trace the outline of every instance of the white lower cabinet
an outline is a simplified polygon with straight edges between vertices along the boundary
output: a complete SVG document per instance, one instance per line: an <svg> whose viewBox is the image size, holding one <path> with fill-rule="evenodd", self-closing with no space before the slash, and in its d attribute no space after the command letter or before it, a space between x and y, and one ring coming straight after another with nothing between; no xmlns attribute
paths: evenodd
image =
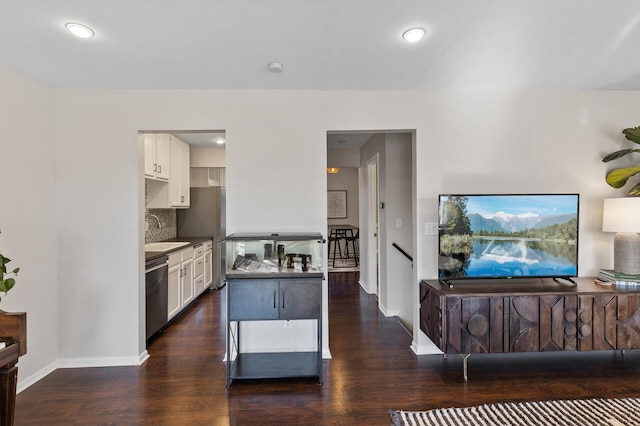
<svg viewBox="0 0 640 426"><path fill-rule="evenodd" d="M207 249L209 250L205 250L204 257L204 275L203 290L211 286L213 279L213 253L211 249Z"/></svg>
<svg viewBox="0 0 640 426"><path fill-rule="evenodd" d="M194 251L193 246L185 249L181 250L182 256L182 270L183 268L181 284L181 308L182 308L189 304L195 298L194 289L194 281L193 264L194 266L193 255Z"/></svg>
<svg viewBox="0 0 640 426"><path fill-rule="evenodd" d="M182 256L181 252L169 253L168 287L168 313L167 318L170 319L174 317L181 309L181 294L180 290L181 286L182 266Z"/></svg>
<svg viewBox="0 0 640 426"><path fill-rule="evenodd" d="M212 278L212 241L208 240L173 252L169 253L168 286L168 309L167 316L169 320L178 314L184 308L188 305L197 297L210 285Z"/></svg>
<svg viewBox="0 0 640 426"><path fill-rule="evenodd" d="M171 253L169 255L168 288L168 319L172 318L194 299L194 292L193 267L194 263L193 258L194 251L193 247L189 247L182 250Z"/></svg>
<svg viewBox="0 0 640 426"><path fill-rule="evenodd" d="M204 290L204 281L205 283L204 274L205 268L204 247L204 243L195 246L194 253L194 290L196 296L200 295Z"/></svg>

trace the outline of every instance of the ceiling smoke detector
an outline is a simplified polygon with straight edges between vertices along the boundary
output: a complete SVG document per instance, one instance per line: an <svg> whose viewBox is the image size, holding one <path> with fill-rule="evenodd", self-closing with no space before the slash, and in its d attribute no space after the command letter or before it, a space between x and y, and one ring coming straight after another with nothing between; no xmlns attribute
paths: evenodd
<svg viewBox="0 0 640 426"><path fill-rule="evenodd" d="M275 73L279 73L283 70L283 66L282 63L276 62L269 62L267 66L270 72Z"/></svg>

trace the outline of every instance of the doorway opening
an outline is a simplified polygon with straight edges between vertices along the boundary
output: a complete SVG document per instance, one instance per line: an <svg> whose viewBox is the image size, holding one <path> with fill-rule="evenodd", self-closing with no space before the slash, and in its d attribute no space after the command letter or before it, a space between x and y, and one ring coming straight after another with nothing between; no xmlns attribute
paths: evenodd
<svg viewBox="0 0 640 426"><path fill-rule="evenodd" d="M358 217L353 222L359 229L360 260L359 265L359 283L366 293L378 295L379 308L387 316L398 316L408 328L413 329L413 294L415 277L411 263L393 247L398 246L408 253L414 252L415 242L415 173L415 130L386 130L382 131L328 131L327 136L327 167L341 170L351 168L357 168L357 181ZM328 174L327 183L328 192L343 189L335 186L335 182ZM327 223L331 226L332 220L328 217Z"/></svg>

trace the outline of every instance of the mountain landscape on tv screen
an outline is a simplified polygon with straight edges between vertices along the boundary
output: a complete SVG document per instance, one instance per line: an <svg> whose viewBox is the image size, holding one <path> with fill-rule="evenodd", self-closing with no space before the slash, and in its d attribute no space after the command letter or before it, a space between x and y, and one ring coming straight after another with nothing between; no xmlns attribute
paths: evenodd
<svg viewBox="0 0 640 426"><path fill-rule="evenodd" d="M502 212L498 212L490 215L483 215L476 213L467 214L470 223L471 231L475 233L479 231L492 232L505 232L507 233L516 232L528 229L538 229L557 224L562 224L577 218L576 213L556 215L538 215L531 213L516 215Z"/></svg>

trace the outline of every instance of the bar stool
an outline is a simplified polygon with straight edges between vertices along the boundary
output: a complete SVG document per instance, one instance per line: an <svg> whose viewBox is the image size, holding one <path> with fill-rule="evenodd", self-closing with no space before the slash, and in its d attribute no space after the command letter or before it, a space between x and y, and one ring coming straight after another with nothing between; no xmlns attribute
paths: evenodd
<svg viewBox="0 0 640 426"><path fill-rule="evenodd" d="M340 240L343 238L338 235L335 230L332 230L328 238L329 240L329 248L328 257L331 258L331 253L333 253L333 262L332 264L335 268L336 252L340 253L339 254L339 258L342 259L342 253L340 245Z"/></svg>
<svg viewBox="0 0 640 426"><path fill-rule="evenodd" d="M345 257L347 260L351 257L350 255L349 244L350 242L353 252L353 257L355 261L355 266L358 267L359 257L359 228L354 235L352 231L350 236L345 237L346 242L345 245Z"/></svg>

